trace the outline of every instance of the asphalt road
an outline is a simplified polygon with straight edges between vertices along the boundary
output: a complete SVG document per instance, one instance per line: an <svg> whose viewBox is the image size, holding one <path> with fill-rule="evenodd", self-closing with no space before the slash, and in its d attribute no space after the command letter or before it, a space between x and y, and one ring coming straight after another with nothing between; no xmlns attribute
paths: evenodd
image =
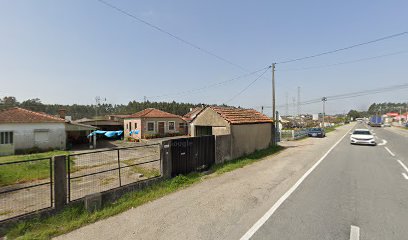
<svg viewBox="0 0 408 240"><path fill-rule="evenodd" d="M402 173L408 174L408 169L404 169L403 165L408 166L408 138L386 128L372 128L380 144L374 147L370 146L364 146L350 145L348 135L345 136L298 187L264 222L258 225L251 239L362 239L364 240L408 239L408 181ZM364 124L357 124L356 128L365 128Z"/></svg>

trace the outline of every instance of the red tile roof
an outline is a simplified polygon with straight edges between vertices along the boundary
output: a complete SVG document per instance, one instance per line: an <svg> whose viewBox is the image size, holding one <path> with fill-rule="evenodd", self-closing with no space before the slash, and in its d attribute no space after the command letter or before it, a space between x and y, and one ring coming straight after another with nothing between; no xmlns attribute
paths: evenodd
<svg viewBox="0 0 408 240"><path fill-rule="evenodd" d="M193 109L189 112L183 116L183 119L186 121L190 121L194 119L196 115L200 113L204 108L202 107L197 107Z"/></svg>
<svg viewBox="0 0 408 240"><path fill-rule="evenodd" d="M45 113L40 113L17 107L13 107L15 108L11 108L0 111L0 123L43 123L60 122L64 124L65 120Z"/></svg>
<svg viewBox="0 0 408 240"><path fill-rule="evenodd" d="M169 118L181 118L181 116L173 114L166 112L153 108L148 108L141 111L128 116L126 117L129 118Z"/></svg>
<svg viewBox="0 0 408 240"><path fill-rule="evenodd" d="M255 110L251 109L246 109L227 107L223 107L211 106L210 108L216 112L227 121L231 124L243 124L264 123L273 123L272 119L265 115Z"/></svg>

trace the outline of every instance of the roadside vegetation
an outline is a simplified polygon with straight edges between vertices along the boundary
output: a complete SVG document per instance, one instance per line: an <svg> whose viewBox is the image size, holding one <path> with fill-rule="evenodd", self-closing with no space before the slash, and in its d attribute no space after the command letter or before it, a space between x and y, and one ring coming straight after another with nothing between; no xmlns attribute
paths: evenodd
<svg viewBox="0 0 408 240"><path fill-rule="evenodd" d="M41 161L28 162L24 162L17 164L3 165L0 169L0 187L9 185L14 184L22 183L49 178L50 176L50 165L49 160L39 160ZM65 155L69 153L65 151L51 151L49 152L32 154L22 155L4 156L0 157L0 163L15 162L20 162L26 160L30 160L42 158L47 158L58 155Z"/></svg>
<svg viewBox="0 0 408 240"><path fill-rule="evenodd" d="M338 126L331 126L333 127L329 127L325 128L325 133L329 133L330 132L335 131Z"/></svg>
<svg viewBox="0 0 408 240"><path fill-rule="evenodd" d="M205 178L212 177L246 166L260 160L265 157L276 153L284 148L279 146L275 146L263 150L257 151L247 156L221 164L215 165L210 169L211 175L206 175L203 173L192 173L185 176L181 175L176 177L159 183L155 185L139 191L127 193L115 202L104 205L102 209L91 213L85 210L82 204L73 205L68 207L56 215L50 217L39 219L41 218L21 222L14 226L7 234L7 239L46 239L72 231L83 226L120 213L132 208L137 207L146 203L190 186L198 182L205 180Z"/></svg>

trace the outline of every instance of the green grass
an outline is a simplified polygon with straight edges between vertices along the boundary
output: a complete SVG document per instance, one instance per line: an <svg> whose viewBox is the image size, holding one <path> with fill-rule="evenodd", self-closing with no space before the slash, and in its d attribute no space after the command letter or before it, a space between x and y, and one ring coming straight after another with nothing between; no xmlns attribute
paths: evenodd
<svg viewBox="0 0 408 240"><path fill-rule="evenodd" d="M333 126L335 127L329 127L325 128L325 133L329 133L330 132L335 131L338 126Z"/></svg>
<svg viewBox="0 0 408 240"><path fill-rule="evenodd" d="M255 152L251 154L231 161L221 164L214 165L211 169L212 170L216 173L219 174L232 171L236 169L241 168L247 165L257 161L260 159L278 152L284 148L280 146L273 146L266 149L260 150Z"/></svg>
<svg viewBox="0 0 408 240"><path fill-rule="evenodd" d="M185 176L181 175L171 179L164 181L140 191L128 193L115 202L104 205L101 210L91 213L87 212L84 208L82 204L74 205L66 208L61 212L53 216L41 219L34 219L21 222L14 226L7 234L8 239L49 239L55 236L69 232L88 224L107 218L125 211L131 208L136 207L192 185L203 180L207 176L201 173L192 173ZM229 172L255 162L265 157L284 149L277 146L255 152L247 156L219 165L215 165L210 169L214 172L213 176Z"/></svg>
<svg viewBox="0 0 408 240"><path fill-rule="evenodd" d="M69 153L66 151L54 150L56 151L52 151L41 153L30 154L20 155L2 156L0 156L0 163L17 161L32 160L32 159L45 158L54 156L59 155L65 155Z"/></svg>
<svg viewBox="0 0 408 240"><path fill-rule="evenodd" d="M29 182L31 181L49 178L50 174L50 167L49 160L40 160L42 161L29 162L17 164L6 165L0 166L0 187L9 185L13 184ZM51 157L57 155L64 155L69 152L63 151L52 151L50 152L33 154L25 155L20 155L6 156L0 157L0 163L29 160L40 158L44 158Z"/></svg>

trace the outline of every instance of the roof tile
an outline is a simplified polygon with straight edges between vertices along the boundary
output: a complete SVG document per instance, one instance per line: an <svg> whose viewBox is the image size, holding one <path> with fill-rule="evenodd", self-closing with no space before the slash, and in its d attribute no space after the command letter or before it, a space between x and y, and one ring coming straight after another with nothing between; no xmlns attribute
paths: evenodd
<svg viewBox="0 0 408 240"><path fill-rule="evenodd" d="M223 107L211 106L210 108L212 109L220 115L227 121L231 124L241 124L262 123L273 123L272 119L265 115L253 109L231 108L233 107Z"/></svg>
<svg viewBox="0 0 408 240"><path fill-rule="evenodd" d="M166 112L153 108L148 108L141 111L128 116L126 117L129 118L140 118L142 117L147 118L181 118L181 116L173 114Z"/></svg>
<svg viewBox="0 0 408 240"><path fill-rule="evenodd" d="M40 113L17 107L13 107L15 108L11 108L0 111L0 123L41 123L60 122L62 123L66 121L65 120L45 113Z"/></svg>

